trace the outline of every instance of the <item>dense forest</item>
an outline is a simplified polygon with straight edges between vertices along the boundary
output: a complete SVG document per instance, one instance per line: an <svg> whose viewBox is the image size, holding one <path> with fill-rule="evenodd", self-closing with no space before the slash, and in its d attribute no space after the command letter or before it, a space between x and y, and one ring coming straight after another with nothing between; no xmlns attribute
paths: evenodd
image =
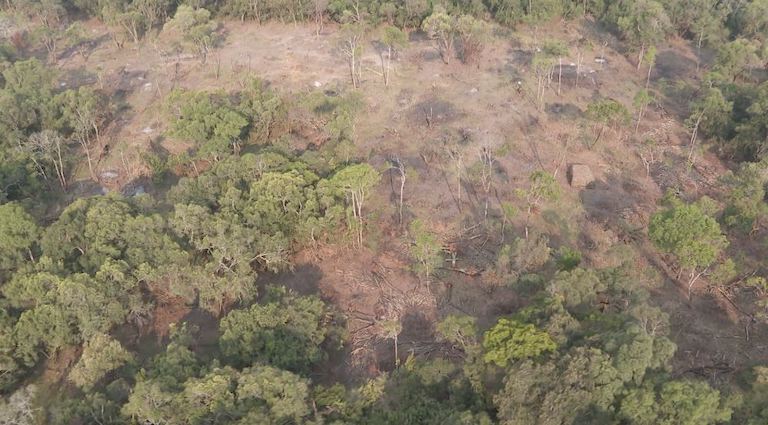
<svg viewBox="0 0 768 425"><path fill-rule="evenodd" d="M484 0L435 2L418 0L4 0L0 22L0 424L366 424L545 425L588 424L683 425L768 424L768 274L764 263L768 218L768 0ZM554 105L581 89L567 142L550 142L552 161L531 157L506 171L503 161L529 154L513 142L483 145L481 133L449 124L457 108L437 101L382 118L376 131L398 138L394 149L372 136L373 118L412 71L451 68L452 85L487 71L490 56L506 55L509 39L525 58L513 77L491 89L514 97L542 141L562 122L548 117ZM290 90L250 69L266 57L248 57L247 71L234 77L222 55L235 30L252 27L293 28L330 44L343 81ZM598 204L601 220L568 216L590 202L589 189L575 190L576 170L563 167L577 153L602 164L634 157L635 179L654 188L644 192L627 183L614 203L648 192L648 213ZM167 87L140 77L137 88L117 84L94 50L125 57L162 47ZM718 315L721 309L733 357L720 356L706 336L685 335L686 324ZM686 49L691 74L674 76L662 63L673 49ZM147 116L135 138L150 139L142 149L123 149L126 123ZM585 70L620 58L623 67L601 85ZM406 67L416 42L433 50L433 62ZM572 24L586 34L574 43L549 34ZM313 272L343 287L335 292L307 285ZM140 116L131 96L152 95L151 105ZM380 294L375 301L341 295L352 290ZM440 95L440 90L414 77L415 84ZM205 76L206 84L191 83L193 71ZM630 79L634 87L614 86Z"/></svg>

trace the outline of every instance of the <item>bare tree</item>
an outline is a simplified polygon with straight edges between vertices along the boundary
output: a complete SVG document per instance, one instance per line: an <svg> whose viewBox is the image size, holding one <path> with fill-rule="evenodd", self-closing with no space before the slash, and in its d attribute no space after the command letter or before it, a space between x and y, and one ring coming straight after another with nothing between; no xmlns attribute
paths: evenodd
<svg viewBox="0 0 768 425"><path fill-rule="evenodd" d="M324 27L324 16L330 0L313 0L314 6L314 16L316 31L316 36L318 38Z"/></svg>
<svg viewBox="0 0 768 425"><path fill-rule="evenodd" d="M398 214L399 220L399 224L402 224L403 220L404 189L406 182L406 169L404 164L398 156L394 158L390 159L391 169L396 170L399 174L400 178L399 199Z"/></svg>
<svg viewBox="0 0 768 425"><path fill-rule="evenodd" d="M38 158L53 165L57 178L62 189L66 191L68 183L66 176L64 160L67 148L65 139L58 132L50 130L44 130L37 133L33 133L29 138L29 147L32 152L32 156L35 163L42 171L42 168L34 158ZM47 178L43 172L44 179Z"/></svg>
<svg viewBox="0 0 768 425"><path fill-rule="evenodd" d="M342 36L340 44L340 48L342 52L347 59L352 84L354 88L359 88L361 81L361 75L362 67L359 61L362 54L363 48L362 42L364 37L364 29L361 23L352 22L344 25L341 32Z"/></svg>
<svg viewBox="0 0 768 425"><path fill-rule="evenodd" d="M384 34L382 38L382 42L387 49L386 57L385 59L383 51L380 55L382 64L382 70L385 86L388 86L392 59L394 54L396 54L398 49L404 47L407 43L407 36L404 32L397 28L392 26L389 26L384 29Z"/></svg>

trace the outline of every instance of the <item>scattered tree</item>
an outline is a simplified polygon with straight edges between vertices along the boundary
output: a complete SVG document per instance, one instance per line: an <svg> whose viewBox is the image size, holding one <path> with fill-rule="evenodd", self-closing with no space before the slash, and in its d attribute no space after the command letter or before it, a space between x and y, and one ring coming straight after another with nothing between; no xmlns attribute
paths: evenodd
<svg viewBox="0 0 768 425"><path fill-rule="evenodd" d="M722 234L719 225L715 219L703 213L701 209L695 204L686 204L678 200L673 200L669 207L652 215L649 227L649 236L653 243L664 252L674 256L682 273L682 269L688 269L689 275L687 282L689 298L693 286L715 261L722 250L728 245L728 241Z"/></svg>
<svg viewBox="0 0 768 425"><path fill-rule="evenodd" d="M439 53L444 63L448 64L453 54L454 41L457 30L457 24L455 18L449 15L442 6L436 6L433 10L432 14L425 19L422 24L422 29L435 41Z"/></svg>

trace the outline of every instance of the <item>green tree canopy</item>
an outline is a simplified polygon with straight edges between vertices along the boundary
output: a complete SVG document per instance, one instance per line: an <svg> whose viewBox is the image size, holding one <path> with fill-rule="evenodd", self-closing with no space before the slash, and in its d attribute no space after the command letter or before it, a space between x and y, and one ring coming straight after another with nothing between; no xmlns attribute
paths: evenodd
<svg viewBox="0 0 768 425"><path fill-rule="evenodd" d="M536 329L535 325L522 323L518 321L505 318L501 318L484 336L483 343L485 353L483 358L487 362L492 362L502 367L506 367L510 360L519 360L538 356L544 353L551 352L557 348L556 344L546 332Z"/></svg>

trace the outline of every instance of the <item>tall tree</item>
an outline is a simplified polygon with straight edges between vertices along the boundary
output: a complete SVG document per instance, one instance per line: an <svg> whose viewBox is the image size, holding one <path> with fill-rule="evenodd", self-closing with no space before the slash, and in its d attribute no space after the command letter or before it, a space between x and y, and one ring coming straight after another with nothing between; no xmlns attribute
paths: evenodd
<svg viewBox="0 0 768 425"><path fill-rule="evenodd" d="M432 14L425 19L422 24L422 29L433 39L437 46L438 51L444 63L448 64L452 58L454 42L456 35L456 21L454 17L450 16L442 6L436 6L433 10Z"/></svg>
<svg viewBox="0 0 768 425"><path fill-rule="evenodd" d="M387 50L385 58L383 51L380 55L382 63L382 70L385 86L389 86L391 65L393 56L397 54L399 49L404 48L407 44L407 36L403 31L396 27L392 26L388 26L383 29L384 33L381 40Z"/></svg>
<svg viewBox="0 0 768 425"><path fill-rule="evenodd" d="M693 286L715 261L722 250L728 245L728 241L722 233L719 225L715 219L707 215L695 204L686 204L678 200L672 200L669 207L654 214L651 218L649 226L649 235L652 242L664 252L673 255L681 270L687 269L689 274L687 284L689 298Z"/></svg>
<svg viewBox="0 0 768 425"><path fill-rule="evenodd" d="M56 101L61 109L63 127L71 132L79 143L86 157L90 175L93 180L98 180L94 167L94 148L102 148L100 135L102 126L110 115L108 99L100 92L88 87L81 87L76 90L69 90L57 96Z"/></svg>
<svg viewBox="0 0 768 425"><path fill-rule="evenodd" d="M40 231L34 220L19 204L13 203L0 204L0 270L5 271L14 271L27 261L35 262L35 247L39 241Z"/></svg>

